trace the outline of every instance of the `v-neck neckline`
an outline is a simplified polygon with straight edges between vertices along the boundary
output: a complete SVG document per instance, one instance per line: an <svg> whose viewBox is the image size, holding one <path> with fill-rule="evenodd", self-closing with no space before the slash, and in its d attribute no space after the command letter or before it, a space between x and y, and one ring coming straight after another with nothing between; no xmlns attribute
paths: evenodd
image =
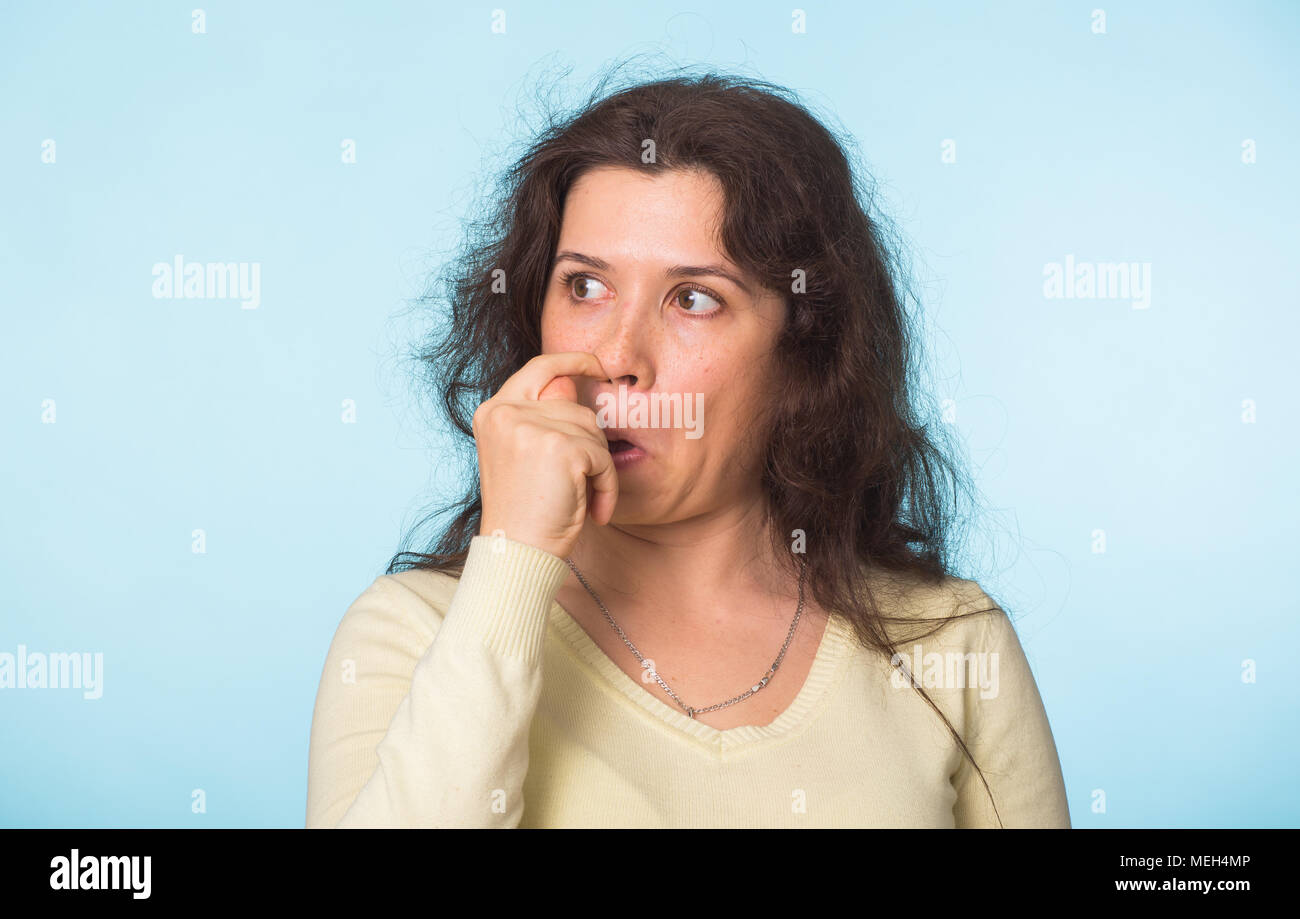
<svg viewBox="0 0 1300 919"><path fill-rule="evenodd" d="M571 653L588 665L612 688L627 700L681 734L694 739L719 752L728 752L786 735L802 726L824 699L852 645L851 627L835 614L829 615L812 664L799 692L789 706L768 725L743 725L725 729L719 729L689 717L680 709L662 700L634 680L600 648L582 626L558 601L553 601L550 613L550 621Z"/></svg>

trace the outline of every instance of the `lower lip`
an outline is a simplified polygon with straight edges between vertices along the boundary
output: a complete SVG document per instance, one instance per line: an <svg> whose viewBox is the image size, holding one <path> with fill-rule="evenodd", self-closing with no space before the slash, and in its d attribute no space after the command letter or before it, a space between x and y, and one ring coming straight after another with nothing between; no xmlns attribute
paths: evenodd
<svg viewBox="0 0 1300 919"><path fill-rule="evenodd" d="M634 447L620 452L611 453L613 461L617 469L621 469L629 466L647 458L648 454L640 447Z"/></svg>

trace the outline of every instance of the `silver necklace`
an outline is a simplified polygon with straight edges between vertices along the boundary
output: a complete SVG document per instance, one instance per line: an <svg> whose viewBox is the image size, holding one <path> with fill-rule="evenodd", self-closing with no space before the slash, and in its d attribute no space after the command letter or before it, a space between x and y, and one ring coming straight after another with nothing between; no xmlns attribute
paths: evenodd
<svg viewBox="0 0 1300 919"><path fill-rule="evenodd" d="M565 558L566 562L582 585L591 595L606 618L638 660L644 670L648 670L658 683L692 720L699 713L713 711L740 702L764 688L775 674L781 663L793 636L804 606L804 584L807 568L806 562L800 558L799 599L797 610L784 643L775 661L762 678L747 691L727 701L704 708L694 708L683 703L673 690L669 687L654 669L648 667L645 659L622 630L571 559Z"/></svg>

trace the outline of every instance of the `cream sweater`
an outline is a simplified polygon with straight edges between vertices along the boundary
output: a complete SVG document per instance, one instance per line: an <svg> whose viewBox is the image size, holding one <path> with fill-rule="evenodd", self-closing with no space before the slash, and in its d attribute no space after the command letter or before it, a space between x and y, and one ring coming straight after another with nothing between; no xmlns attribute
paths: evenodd
<svg viewBox="0 0 1300 919"><path fill-rule="evenodd" d="M554 599L569 570L562 558L514 540L475 536L461 578L418 569L378 577L345 612L327 655L315 705L310 741L306 827L997 827L985 788L941 721L884 655L859 647L842 617L832 614L805 684L790 707L771 724L719 730L689 718L628 676ZM909 671L960 732L983 770L1006 827L1069 827L1069 816L1062 773L1049 723L1024 652L1005 613L996 610L958 620L931 637L899 647ZM975 582L950 577L943 587L914 589L891 615L935 615L994 606Z"/></svg>

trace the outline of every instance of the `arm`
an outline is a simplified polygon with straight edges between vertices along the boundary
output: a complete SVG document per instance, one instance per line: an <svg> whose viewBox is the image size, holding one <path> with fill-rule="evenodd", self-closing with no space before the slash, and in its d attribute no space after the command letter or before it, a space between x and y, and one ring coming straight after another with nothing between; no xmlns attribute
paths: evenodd
<svg viewBox="0 0 1300 919"><path fill-rule="evenodd" d="M975 650L990 652L988 674L996 674L996 693L985 699L978 687L963 690L966 731L963 737L984 774L1004 828L1070 828L1069 812L1061 767L1047 715L1024 651L1004 610L994 609L983 616L982 638ZM953 809L957 827L995 827L999 825L982 780L964 755L951 783L958 794ZM991 663L996 652L997 670Z"/></svg>
<svg viewBox="0 0 1300 919"><path fill-rule="evenodd" d="M307 827L516 827L523 813L522 787L527 770L529 730L541 689L541 652L550 607L569 570L561 558L527 544L501 538L474 536L464 570L445 610L431 607L392 576L381 576L348 608L328 652L314 712L309 757ZM346 680L347 661L354 662L354 683Z"/></svg>

